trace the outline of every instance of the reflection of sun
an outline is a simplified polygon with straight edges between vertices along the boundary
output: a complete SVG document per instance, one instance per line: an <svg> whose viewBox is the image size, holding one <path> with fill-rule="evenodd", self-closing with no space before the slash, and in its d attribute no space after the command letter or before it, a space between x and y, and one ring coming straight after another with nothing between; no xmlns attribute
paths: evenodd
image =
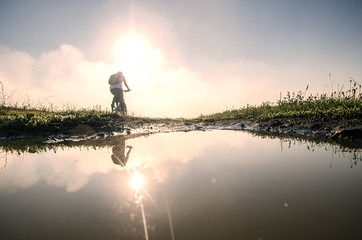
<svg viewBox="0 0 362 240"><path fill-rule="evenodd" d="M151 53L151 48L149 44L145 38L140 35L138 35L134 33L133 33L119 39L115 45L113 54L117 60L118 59L119 59L124 61L133 63L135 62L139 62L143 61L148 58Z"/></svg>
<svg viewBox="0 0 362 240"><path fill-rule="evenodd" d="M142 188L144 184L144 180L143 178L140 174L136 173L131 179L131 185L134 190L138 191Z"/></svg>

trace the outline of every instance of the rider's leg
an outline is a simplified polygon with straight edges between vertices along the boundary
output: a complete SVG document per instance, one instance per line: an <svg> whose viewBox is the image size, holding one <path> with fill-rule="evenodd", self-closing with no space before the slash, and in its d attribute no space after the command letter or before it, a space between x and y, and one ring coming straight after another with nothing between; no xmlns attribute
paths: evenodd
<svg viewBox="0 0 362 240"><path fill-rule="evenodd" d="M118 105L117 107L118 107L117 109L122 112L122 108L123 94L123 90L121 89L119 89L119 91L117 95L118 97L117 101Z"/></svg>
<svg viewBox="0 0 362 240"><path fill-rule="evenodd" d="M118 103L118 110L121 111L122 114L124 111L124 106L123 102L124 104L123 94L123 90L119 90L121 91L119 92L117 101Z"/></svg>
<svg viewBox="0 0 362 240"><path fill-rule="evenodd" d="M115 109L115 105L116 101L115 97L116 99L115 95L112 100L111 106L111 110L114 111Z"/></svg>
<svg viewBox="0 0 362 240"><path fill-rule="evenodd" d="M116 103L116 108L119 112L121 109L121 102L120 104L119 99Z"/></svg>
<svg viewBox="0 0 362 240"><path fill-rule="evenodd" d="M112 107L112 110L120 110L121 105L120 104L121 100L123 97L123 93L122 89L118 88L113 88L115 89L111 89L111 91L114 96L111 107Z"/></svg>
<svg viewBox="0 0 362 240"><path fill-rule="evenodd" d="M125 102L123 98L121 104L122 104L121 107L122 110L121 110L124 115L127 115L127 107Z"/></svg>
<svg viewBox="0 0 362 240"><path fill-rule="evenodd" d="M110 90L113 95L113 97L111 105L111 110L114 111L115 109L115 104L117 100L117 94L118 90L115 88Z"/></svg>

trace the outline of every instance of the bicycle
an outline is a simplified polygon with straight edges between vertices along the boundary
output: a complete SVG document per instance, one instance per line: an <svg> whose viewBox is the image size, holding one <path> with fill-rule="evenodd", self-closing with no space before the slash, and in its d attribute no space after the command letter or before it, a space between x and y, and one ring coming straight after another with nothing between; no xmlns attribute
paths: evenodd
<svg viewBox="0 0 362 240"><path fill-rule="evenodd" d="M115 107L114 108L113 104L111 105L112 111L118 111L124 115L127 115L127 107L124 99L124 95L122 99L120 99L115 96L114 95L112 102L113 103L114 100ZM128 92L132 90L130 89L128 90L123 90L123 92Z"/></svg>

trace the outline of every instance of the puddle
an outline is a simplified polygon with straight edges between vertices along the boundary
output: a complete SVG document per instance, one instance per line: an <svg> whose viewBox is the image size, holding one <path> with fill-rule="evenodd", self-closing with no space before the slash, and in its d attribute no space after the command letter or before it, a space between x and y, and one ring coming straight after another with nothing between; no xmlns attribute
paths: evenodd
<svg viewBox="0 0 362 240"><path fill-rule="evenodd" d="M159 133L139 137L123 135L110 138L84 139L77 141L62 141L46 142L34 139L30 141L10 141L0 146L0 214L1 236L5 239L70 239L281 239L359 239L362 235L359 230L362 195L360 190L362 179L361 148L347 148L327 143L302 141L297 139L257 136L241 131L206 131Z"/></svg>

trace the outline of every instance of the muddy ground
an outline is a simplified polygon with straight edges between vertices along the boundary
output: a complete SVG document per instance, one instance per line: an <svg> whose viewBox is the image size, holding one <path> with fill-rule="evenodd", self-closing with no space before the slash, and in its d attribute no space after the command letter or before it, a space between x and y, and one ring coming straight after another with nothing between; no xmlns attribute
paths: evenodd
<svg viewBox="0 0 362 240"><path fill-rule="evenodd" d="M79 138L92 138L103 139L111 136L124 135L136 135L151 134L161 132L194 131L219 130L237 130L276 136L286 136L331 142L362 145L362 119L337 120L319 119L315 120L302 118L282 118L261 122L256 122L244 119L202 120L168 119L157 119L130 117L124 118L115 114L106 121L98 121L85 123L80 121L57 123L37 129L9 129L1 130L0 135L1 140L5 140L21 138L43 138L50 141L72 137Z"/></svg>

